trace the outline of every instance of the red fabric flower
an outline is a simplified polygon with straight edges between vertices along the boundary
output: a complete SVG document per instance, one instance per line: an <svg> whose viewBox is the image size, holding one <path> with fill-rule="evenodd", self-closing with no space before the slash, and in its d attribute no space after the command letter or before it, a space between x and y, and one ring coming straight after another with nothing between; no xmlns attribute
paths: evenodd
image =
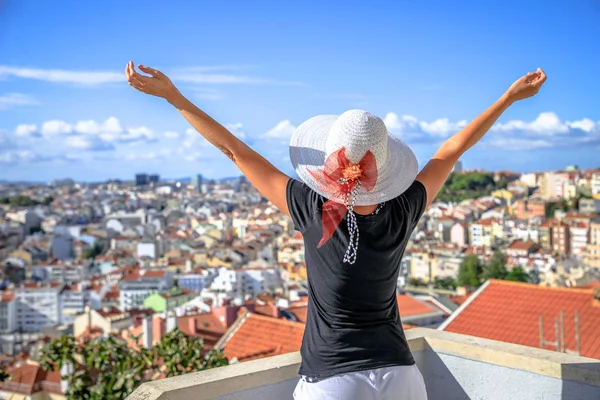
<svg viewBox="0 0 600 400"><path fill-rule="evenodd" d="M348 211L347 207L348 197L353 189L358 183L367 191L371 191L374 187L377 181L378 174L375 157L371 151L367 152L357 165L350 162L346 155L345 148L342 147L327 158L323 170L317 170L309 171L316 180L320 190L328 195L328 200L324 203L322 213L323 235L317 247L320 247L330 239L337 227L346 215Z"/></svg>

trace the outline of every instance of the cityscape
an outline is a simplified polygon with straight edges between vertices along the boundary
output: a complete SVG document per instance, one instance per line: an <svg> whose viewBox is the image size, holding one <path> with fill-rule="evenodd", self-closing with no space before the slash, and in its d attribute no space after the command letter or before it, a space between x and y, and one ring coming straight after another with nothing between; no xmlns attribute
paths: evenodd
<svg viewBox="0 0 600 400"><path fill-rule="evenodd" d="M322 400L311 389L324 391L348 376L362 376L375 398L405 398L401 390L422 389L430 400L600 400L600 79L594 76L600 61L600 1L563 2L456 2L242 1L238 0L155 2L105 0L101 2L0 0L0 400L285 400L295 398ZM280 210L284 203L256 180L257 153L283 174L264 179L281 185L322 164L330 150L330 135L324 149L293 145L297 137L326 139L326 131L297 129L313 117L340 115L358 109L377 116L378 132L407 144L419 165L404 162L411 153L380 153L404 166L393 173L374 172L366 152L357 167L350 153L335 181L356 196L342 209L330 202L321 240L344 245L342 267L357 268L353 255L388 246L385 234L402 236L405 253L376 253L368 268L323 273L315 261L328 251L305 247L314 231ZM360 199L361 185L379 202L379 177L404 178L398 171L425 171L404 195L410 215L427 200L428 205L418 222L399 215L410 234L379 222L376 234L357 225L390 216L384 201L363 219L351 214L338 226L340 212L370 210ZM365 275L387 286L373 307L373 284L360 291ZM321 203L300 190L291 200L314 199L306 217ZM437 189L454 163L453 170L432 202L423 195ZM398 372L410 362L416 377ZM376 372L383 363L398 375ZM352 385L352 400L365 400ZM304 186L288 184L288 193Z"/></svg>
<svg viewBox="0 0 600 400"><path fill-rule="evenodd" d="M97 338L114 338L130 352L163 348L160 341L193 338L218 366L243 362L299 351L307 312L308 292L302 238L289 219L257 193L244 177L211 181L198 173L185 181L161 180L158 174L138 173L131 181L112 181L91 184L62 179L44 185L3 183L0 187L0 259L3 277L0 319L2 364L11 370L11 378L0 385L4 395L44 392L66 395L74 383L54 370L43 370L43 364L58 367L57 348L68 337L73 348L97 343ZM561 331L567 333L558 347L543 343L542 348L561 352L567 349L585 357L600 359L598 328L600 310L600 170L580 170L575 164L562 170L531 173L464 171L460 161L437 199L427 210L413 234L401 265L397 285L397 298L405 331L425 327L540 348L540 335L550 344L554 339L554 319L561 315ZM132 390L142 381L175 375L157 366L153 375L133 376ZM512 330L494 322L497 312L512 310L503 320ZM36 377L25 383L12 381L28 375Z"/></svg>

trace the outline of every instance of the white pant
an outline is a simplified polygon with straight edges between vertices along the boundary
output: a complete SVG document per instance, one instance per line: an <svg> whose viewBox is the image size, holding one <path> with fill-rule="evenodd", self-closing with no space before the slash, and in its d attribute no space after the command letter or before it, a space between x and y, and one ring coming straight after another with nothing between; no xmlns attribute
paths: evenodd
<svg viewBox="0 0 600 400"><path fill-rule="evenodd" d="M416 364L411 366L397 366L349 373L335 376L314 382L308 382L305 377L301 377L293 394L294 400L427 400L427 394L423 377Z"/></svg>

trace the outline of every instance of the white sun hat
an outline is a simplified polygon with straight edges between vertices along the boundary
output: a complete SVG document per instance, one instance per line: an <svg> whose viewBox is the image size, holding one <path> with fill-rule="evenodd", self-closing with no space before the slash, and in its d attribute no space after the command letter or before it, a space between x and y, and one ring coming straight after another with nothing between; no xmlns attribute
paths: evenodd
<svg viewBox="0 0 600 400"><path fill-rule="evenodd" d="M418 172L418 161L411 149L401 140L389 134L384 122L374 114L361 110L349 110L340 115L321 115L308 119L297 128L290 140L290 159L300 179L313 190L330 200L344 204L348 199L326 191L315 176L314 171L324 169L325 161L333 154L343 148L350 163L358 164L369 151L374 155L377 170L375 186L370 190L361 185L357 185L355 202L356 206L376 205L395 198L407 190L415 180Z"/></svg>
<svg viewBox="0 0 600 400"><path fill-rule="evenodd" d="M343 261L351 264L355 263L358 253L359 231L354 206L379 205L375 212L377 213L381 204L402 194L413 184L418 172L418 165L415 155L403 141L389 134L384 122L378 117L368 112L360 110L351 110L339 115L323 115L314 117L301 124L290 138L290 159L299 177L309 187L327 199L322 207L321 214L323 234L317 247L324 245L337 230L338 226L347 214L349 237L348 245Z"/></svg>

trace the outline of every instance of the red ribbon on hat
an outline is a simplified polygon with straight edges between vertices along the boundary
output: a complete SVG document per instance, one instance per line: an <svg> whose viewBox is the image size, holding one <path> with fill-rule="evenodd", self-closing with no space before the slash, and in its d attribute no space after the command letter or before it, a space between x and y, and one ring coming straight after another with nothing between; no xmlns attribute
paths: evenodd
<svg viewBox="0 0 600 400"><path fill-rule="evenodd" d="M330 239L338 226L347 214L349 205L348 198L351 193L353 188L358 184L367 191L371 191L374 187L376 183L378 174L375 156L368 150L359 163L355 164L350 162L346 155L345 147L342 147L327 157L323 170L308 170L316 180L320 190L328 195L328 199L323 205L322 215L323 235L317 247L320 247ZM343 201L343 204L335 201L334 198Z"/></svg>

